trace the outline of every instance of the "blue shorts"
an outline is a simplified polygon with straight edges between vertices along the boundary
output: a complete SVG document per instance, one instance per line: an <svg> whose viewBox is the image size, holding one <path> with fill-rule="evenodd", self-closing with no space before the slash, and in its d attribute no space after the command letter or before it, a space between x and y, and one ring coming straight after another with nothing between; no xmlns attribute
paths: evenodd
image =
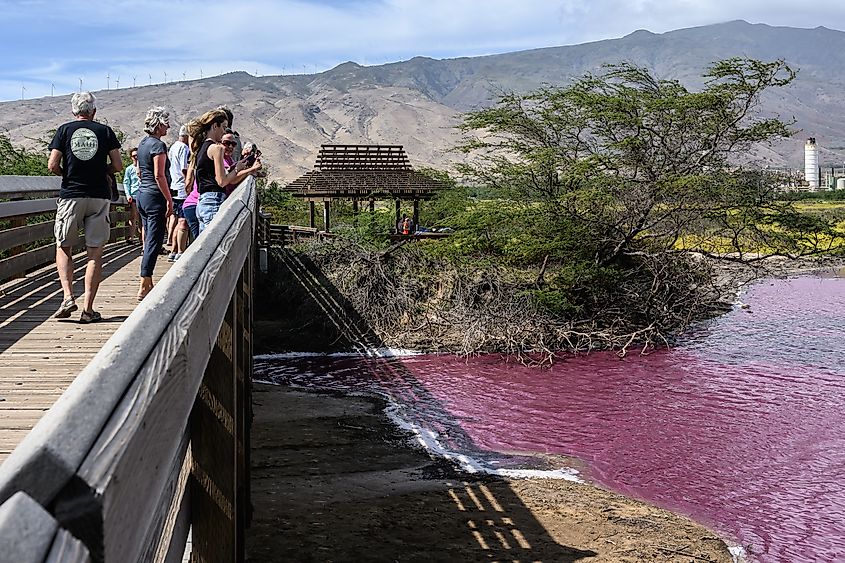
<svg viewBox="0 0 845 563"><path fill-rule="evenodd" d="M218 212L219 209L226 197L225 193L221 192L207 192L200 194L199 200L196 211L197 216L199 220L199 227L200 233L204 231Z"/></svg>
<svg viewBox="0 0 845 563"><path fill-rule="evenodd" d="M196 213L197 207L196 205L182 206L182 213L188 224L191 236L191 240L196 240L199 234L199 221Z"/></svg>

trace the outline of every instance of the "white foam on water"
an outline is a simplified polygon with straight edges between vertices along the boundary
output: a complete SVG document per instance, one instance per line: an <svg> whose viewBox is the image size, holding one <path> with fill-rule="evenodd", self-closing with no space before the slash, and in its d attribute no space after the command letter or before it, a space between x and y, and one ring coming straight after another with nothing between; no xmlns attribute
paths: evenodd
<svg viewBox="0 0 845 563"><path fill-rule="evenodd" d="M578 471L570 468L562 468L554 470L512 469L503 469L491 467L486 463L461 453L452 451L445 447L439 440L436 432L422 427L405 419L399 415L400 407L388 397L385 398L389 401L389 405L385 410L388 417L399 427L413 434L417 442L425 449L434 455L451 461L469 474L485 474L511 478L537 478L560 479L575 482L584 482L578 475Z"/></svg>
<svg viewBox="0 0 845 563"><path fill-rule="evenodd" d="M728 549L732 557L734 563L742 563L746 561L747 554L745 549L741 546L729 546Z"/></svg>
<svg viewBox="0 0 845 563"><path fill-rule="evenodd" d="M408 357L422 355L425 353L415 350L388 348L376 348L363 351L334 352L330 353L318 352L287 352L255 355L253 359L264 361L279 360L295 358L312 357L387 357Z"/></svg>
<svg viewBox="0 0 845 563"><path fill-rule="evenodd" d="M407 357L423 355L425 352L407 349L383 348L378 348L376 349L368 349L366 353L367 357Z"/></svg>

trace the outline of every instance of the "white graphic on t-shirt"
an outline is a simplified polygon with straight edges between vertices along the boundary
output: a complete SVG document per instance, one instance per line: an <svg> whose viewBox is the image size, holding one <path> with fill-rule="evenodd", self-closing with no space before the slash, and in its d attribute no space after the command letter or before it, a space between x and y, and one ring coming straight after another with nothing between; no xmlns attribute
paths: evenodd
<svg viewBox="0 0 845 563"><path fill-rule="evenodd" d="M76 130L72 135L70 144L73 155L77 158L84 161L90 160L97 153L98 147L98 140L96 134L89 129L83 127Z"/></svg>

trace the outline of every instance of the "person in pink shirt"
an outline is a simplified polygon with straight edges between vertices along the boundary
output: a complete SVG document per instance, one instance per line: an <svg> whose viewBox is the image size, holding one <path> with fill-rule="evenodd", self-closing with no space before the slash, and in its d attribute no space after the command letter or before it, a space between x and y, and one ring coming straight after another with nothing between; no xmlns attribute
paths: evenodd
<svg viewBox="0 0 845 563"><path fill-rule="evenodd" d="M188 224L191 242L199 236L199 221L196 214L196 208L199 198L199 192L197 188L196 180L190 172L185 177L192 180L191 190L182 205L183 215Z"/></svg>

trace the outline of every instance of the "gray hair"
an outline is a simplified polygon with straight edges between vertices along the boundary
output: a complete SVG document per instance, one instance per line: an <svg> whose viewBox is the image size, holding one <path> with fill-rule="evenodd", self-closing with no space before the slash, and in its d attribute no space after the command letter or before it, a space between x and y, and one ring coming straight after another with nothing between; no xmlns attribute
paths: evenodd
<svg viewBox="0 0 845 563"><path fill-rule="evenodd" d="M245 143L244 143L242 148L242 152L246 153L250 152L255 148L255 144L252 142L247 142Z"/></svg>
<svg viewBox="0 0 845 563"><path fill-rule="evenodd" d="M96 108L95 103L96 99L93 94L87 91L74 93L71 100L72 112L74 116L82 115L88 117L92 116Z"/></svg>
<svg viewBox="0 0 845 563"><path fill-rule="evenodd" d="M162 106L151 107L147 112L144 123L144 129L146 133L153 134L156 128L160 125L165 124L169 124L169 112Z"/></svg>

